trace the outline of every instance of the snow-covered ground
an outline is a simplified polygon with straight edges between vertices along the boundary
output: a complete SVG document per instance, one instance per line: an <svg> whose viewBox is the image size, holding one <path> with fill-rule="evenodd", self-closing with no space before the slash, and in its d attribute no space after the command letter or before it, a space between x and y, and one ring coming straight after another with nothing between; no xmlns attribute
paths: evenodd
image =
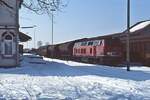
<svg viewBox="0 0 150 100"><path fill-rule="evenodd" d="M25 55L21 63L21 67L14 68L8 69L0 69L0 100L12 100L12 99L16 100L20 99L27 100L150 100L150 68L146 67L131 67L132 72L127 72L125 68L114 68L106 66L95 65L79 63L70 61L65 61L53 59L53 60L46 58L43 60L39 58L33 57L33 55Z"/></svg>

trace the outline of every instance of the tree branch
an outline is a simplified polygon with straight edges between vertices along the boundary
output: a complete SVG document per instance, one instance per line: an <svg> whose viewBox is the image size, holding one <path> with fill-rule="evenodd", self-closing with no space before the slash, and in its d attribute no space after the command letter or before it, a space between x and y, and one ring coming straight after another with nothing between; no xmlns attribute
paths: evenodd
<svg viewBox="0 0 150 100"><path fill-rule="evenodd" d="M38 14L49 14L47 15L51 14L51 9L55 9L57 11L61 11L61 10L64 6L64 2L61 0L23 0L25 1L21 4L26 8L28 8L28 9L33 11L34 12ZM67 1L69 0L64 0Z"/></svg>
<svg viewBox="0 0 150 100"><path fill-rule="evenodd" d="M12 9L14 8L9 5L9 4L2 0L0 0L0 3L4 4L5 6L11 9Z"/></svg>

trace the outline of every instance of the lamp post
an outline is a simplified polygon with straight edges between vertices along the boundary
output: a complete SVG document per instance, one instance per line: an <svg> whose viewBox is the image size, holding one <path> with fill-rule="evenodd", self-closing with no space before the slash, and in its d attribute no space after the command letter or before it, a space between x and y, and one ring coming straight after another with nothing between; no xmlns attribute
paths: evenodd
<svg viewBox="0 0 150 100"><path fill-rule="evenodd" d="M127 67L127 71L130 71L130 0L127 0L127 34L126 47L126 57Z"/></svg>
<svg viewBox="0 0 150 100"><path fill-rule="evenodd" d="M52 16L52 35L51 39L52 37L51 41L52 39L51 43L52 42L51 44L53 45L53 39L54 27L53 23L54 25L54 19L53 21L54 17L54 13L52 12L56 11L53 7L51 10L52 14L51 12ZM52 57L52 62L53 60L53 51L51 55Z"/></svg>
<svg viewBox="0 0 150 100"><path fill-rule="evenodd" d="M36 36L35 31L36 33L36 27L38 26L34 25L34 48L36 48Z"/></svg>
<svg viewBox="0 0 150 100"><path fill-rule="evenodd" d="M17 34L16 35L16 48L17 46L16 51L17 52L16 55L17 55L16 60L16 65L17 65L21 64L19 62L19 2L20 1L16 0L16 5L15 3L16 8L15 12L16 10L15 15L16 25L16 29L15 29Z"/></svg>
<svg viewBox="0 0 150 100"><path fill-rule="evenodd" d="M57 11L55 9L51 9L52 15L52 46L53 44L53 39L54 27L54 13L52 12Z"/></svg>

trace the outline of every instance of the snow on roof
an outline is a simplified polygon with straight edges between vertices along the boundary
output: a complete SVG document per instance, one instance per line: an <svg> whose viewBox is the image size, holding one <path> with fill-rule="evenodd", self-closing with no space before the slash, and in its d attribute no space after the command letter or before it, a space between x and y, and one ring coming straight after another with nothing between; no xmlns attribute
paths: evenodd
<svg viewBox="0 0 150 100"><path fill-rule="evenodd" d="M147 26L150 25L150 20L148 21L144 21L136 25L130 29L130 32L134 32L138 30L142 29Z"/></svg>

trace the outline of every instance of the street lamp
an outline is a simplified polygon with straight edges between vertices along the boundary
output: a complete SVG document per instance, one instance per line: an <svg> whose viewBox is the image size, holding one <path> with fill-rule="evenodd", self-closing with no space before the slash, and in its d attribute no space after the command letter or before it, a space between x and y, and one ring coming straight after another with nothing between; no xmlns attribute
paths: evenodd
<svg viewBox="0 0 150 100"><path fill-rule="evenodd" d="M56 11L53 7L51 10L52 14L51 12L52 16L52 43L51 43L53 46L53 31L54 33L53 29L54 31L53 23L54 25L54 19L53 21L54 17L54 13L52 12ZM53 51L51 55L52 57L52 62L53 60Z"/></svg>
<svg viewBox="0 0 150 100"><path fill-rule="evenodd" d="M54 19L53 21L54 17L54 13L52 12L57 11L55 9L51 9L52 15L52 46L53 44L53 34L54 30L53 32L54 28L54 24L53 26L54 23Z"/></svg>
<svg viewBox="0 0 150 100"><path fill-rule="evenodd" d="M126 47L126 57L127 67L127 71L130 71L130 0L127 0L127 34Z"/></svg>
<svg viewBox="0 0 150 100"><path fill-rule="evenodd" d="M32 25L34 26L29 26L21 27L19 28L25 29L37 27L36 25Z"/></svg>

